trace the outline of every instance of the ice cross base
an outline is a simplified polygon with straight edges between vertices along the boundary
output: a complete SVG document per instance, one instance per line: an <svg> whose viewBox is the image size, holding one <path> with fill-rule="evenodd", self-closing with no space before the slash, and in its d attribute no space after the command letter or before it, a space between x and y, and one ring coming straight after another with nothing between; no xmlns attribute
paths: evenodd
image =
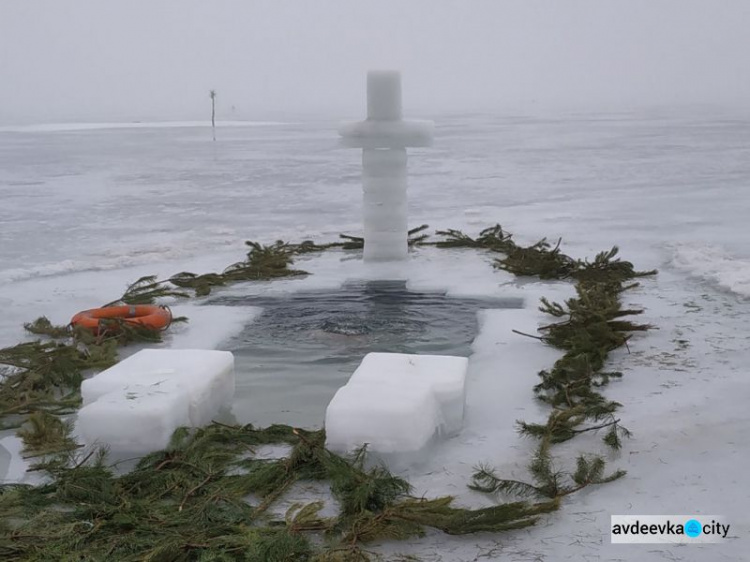
<svg viewBox="0 0 750 562"><path fill-rule="evenodd" d="M408 231L407 207L407 156L405 148L378 149L367 148L363 150L363 209L365 246L364 260L391 260L404 259L408 253L407 238L404 234Z"/></svg>
<svg viewBox="0 0 750 562"><path fill-rule="evenodd" d="M401 99L401 73L394 71L370 71L367 76L367 97L368 117L366 121L342 124L340 131L344 146L363 149L363 177L364 261L386 261L406 259L408 250L407 177L407 147L423 147L432 145L433 122L425 121L402 120Z"/></svg>

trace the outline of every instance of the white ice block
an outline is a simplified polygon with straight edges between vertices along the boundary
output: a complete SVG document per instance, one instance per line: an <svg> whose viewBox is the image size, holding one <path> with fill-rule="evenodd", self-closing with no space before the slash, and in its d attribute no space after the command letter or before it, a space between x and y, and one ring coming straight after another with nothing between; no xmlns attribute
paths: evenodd
<svg viewBox="0 0 750 562"><path fill-rule="evenodd" d="M392 148L425 147L432 146L434 129L434 123L430 121L418 120L382 121L367 120L359 122L345 122L338 128L341 136L341 145L350 148Z"/></svg>
<svg viewBox="0 0 750 562"><path fill-rule="evenodd" d="M82 382L81 391L84 406L94 403L107 394L125 389L135 385L152 385L172 380L185 392L189 415L189 425L196 426L207 425L222 407L229 406L234 394L234 358L231 352L211 350L196 350L143 350L131 356L112 367L89 379Z"/></svg>
<svg viewBox="0 0 750 562"><path fill-rule="evenodd" d="M0 482L4 482L9 471L12 460L12 455L3 445L0 441Z"/></svg>
<svg viewBox="0 0 750 562"><path fill-rule="evenodd" d="M135 384L120 388L99 397L79 410L76 425L77 433L87 445L100 444L109 446L113 451L142 452L149 452L163 449L167 446L174 431L179 427L192 425L189 414L190 406L190 396L177 378L166 378L161 381L148 384Z"/></svg>
<svg viewBox="0 0 750 562"><path fill-rule="evenodd" d="M424 450L442 426L442 420L439 406L432 392L426 386L414 385L401 388L396 386L362 382L358 384L348 384L339 389L328 406L325 419L326 447L334 451L349 452L365 444L373 453L415 453Z"/></svg>
<svg viewBox="0 0 750 562"><path fill-rule="evenodd" d="M368 384L376 384L398 388L417 385L427 388L435 397L441 409L441 414L445 424L444 430L450 434L461 429L463 422L465 399L465 385L468 366L468 359L464 357L432 355L420 355L389 353L368 353L349 380L348 385Z"/></svg>
<svg viewBox="0 0 750 562"><path fill-rule="evenodd" d="M367 99L368 119L377 120L400 120L402 116L401 77L400 72L389 70L368 71L367 80Z"/></svg>
<svg viewBox="0 0 750 562"><path fill-rule="evenodd" d="M362 156L363 169L366 175L379 176L406 175L408 159L406 149L396 149L364 149Z"/></svg>
<svg viewBox="0 0 750 562"><path fill-rule="evenodd" d="M365 207L364 212L365 220L370 222L364 230L365 240L374 236L381 232L397 232L402 238L408 238L408 224L406 213L393 212L389 214L387 205L382 204ZM405 231L407 233L406 237L404 235ZM378 224L373 225L374 221Z"/></svg>
<svg viewBox="0 0 750 562"><path fill-rule="evenodd" d="M379 197L372 197L366 193L364 198L363 211L365 222L364 228L377 231L383 225L382 221L386 217L394 216L399 217L399 220L407 221L407 202L405 197L400 198L391 197L387 198Z"/></svg>
<svg viewBox="0 0 750 562"><path fill-rule="evenodd" d="M364 215L366 219L370 219L370 223L367 224L364 232L366 241L369 237L377 236L378 233L395 232L399 234L404 238L408 238L407 225L407 218L405 213L394 212L389 214L385 206L374 206L369 206L364 209Z"/></svg>
<svg viewBox="0 0 750 562"><path fill-rule="evenodd" d="M385 197L405 201L407 200L407 187L406 176L401 175L396 177L385 177L363 176L363 191L366 197L365 202L368 196L372 199L373 196Z"/></svg>
<svg viewBox="0 0 750 562"><path fill-rule="evenodd" d="M408 228L407 183L406 169L407 159L406 150L402 148L384 150L368 149L363 150L363 196L364 239L365 241L364 258L368 261L404 260L408 255L407 232Z"/></svg>
<svg viewBox="0 0 750 562"><path fill-rule="evenodd" d="M13 483L25 481L28 476L27 471L30 467L31 462L23 457L24 444L20 438L14 435L9 435L0 439L0 482L7 483Z"/></svg>
<svg viewBox="0 0 750 562"><path fill-rule="evenodd" d="M407 238L403 232L397 232L381 231L372 233L368 231L365 237L364 250L363 254L366 261L388 261L405 259L408 254L408 245Z"/></svg>

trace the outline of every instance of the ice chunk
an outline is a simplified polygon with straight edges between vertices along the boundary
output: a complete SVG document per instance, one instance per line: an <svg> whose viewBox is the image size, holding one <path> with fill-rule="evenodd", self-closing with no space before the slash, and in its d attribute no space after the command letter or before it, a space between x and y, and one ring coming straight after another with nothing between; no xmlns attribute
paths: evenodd
<svg viewBox="0 0 750 562"><path fill-rule="evenodd" d="M409 120L387 121L368 120L359 122L345 122L338 128L341 136L341 145L348 148L391 148L424 147L432 146L434 130L434 122L424 120Z"/></svg>
<svg viewBox="0 0 750 562"><path fill-rule="evenodd" d="M326 446L335 451L349 451L367 443L371 451L382 454L403 453L417 453L425 449L434 436L459 430L463 421L465 398L465 383L468 361L465 357L384 353L369 353L363 360L346 385L338 391L327 408L325 425L327 438Z"/></svg>
<svg viewBox="0 0 750 562"><path fill-rule="evenodd" d="M190 406L190 396L177 377L167 378L149 384L133 384L113 391L101 396L81 408L78 413L76 429L83 442L88 445L97 444L107 445L116 451L145 452L160 450L166 447L174 431L179 427L192 425L189 414Z"/></svg>
<svg viewBox="0 0 750 562"><path fill-rule="evenodd" d="M407 203L406 152L404 148L384 150L367 149L363 150L363 185L364 195L363 206L364 228L364 256L366 260L396 260L405 259L408 254L407 236L408 226Z"/></svg>
<svg viewBox="0 0 750 562"><path fill-rule="evenodd" d="M32 483L40 478L39 473L29 473L27 472L30 467L30 462L23 458L23 451L24 445L22 440L18 437L14 435L8 435L0 439L0 482L7 484L12 483Z"/></svg>
<svg viewBox="0 0 750 562"><path fill-rule="evenodd" d="M193 426L206 425L224 407L230 405L234 392L234 358L231 352L212 350L156 350L151 349L140 351L94 377L83 381L81 391L84 406L95 403L102 397L116 391L121 391L134 385L144 385L148 386L172 380L177 381L177 386L185 391L185 397L189 410L189 424Z"/></svg>
<svg viewBox="0 0 750 562"><path fill-rule="evenodd" d="M395 201L393 205L383 202L368 202L363 207L363 211L366 227L364 231L366 240L370 243L373 242L373 237L377 237L382 234L391 235L400 235L399 241L407 242L407 238L402 234L408 230L408 222L406 208L406 203L399 203Z"/></svg>
<svg viewBox="0 0 750 562"><path fill-rule="evenodd" d="M381 70L379 71L369 71L367 77L367 99L368 119L377 120L400 120L402 116L401 79L400 71Z"/></svg>
<svg viewBox="0 0 750 562"><path fill-rule="evenodd" d="M452 433L461 429L463 421L465 400L465 383L468 364L468 359L464 357L433 355L418 355L391 353L368 353L350 378L348 386L362 383L386 385L398 388L410 385L422 385L433 393L441 409L445 432Z"/></svg>
<svg viewBox="0 0 750 562"><path fill-rule="evenodd" d="M0 481L4 481L7 474L8 474L10 465L12 460L12 456L10 452L0 443Z"/></svg>
<svg viewBox="0 0 750 562"><path fill-rule="evenodd" d="M439 430L442 420L439 406L432 392L424 385L399 386L362 381L356 384L348 384L339 389L328 406L325 419L326 437L326 447L334 451L349 452L365 444L375 453L415 453L424 449Z"/></svg>
<svg viewBox="0 0 750 562"><path fill-rule="evenodd" d="M373 149L363 150L362 158L363 168L367 170L367 175L372 178L388 178L406 176L407 170L408 156L406 150L382 149L377 150Z"/></svg>

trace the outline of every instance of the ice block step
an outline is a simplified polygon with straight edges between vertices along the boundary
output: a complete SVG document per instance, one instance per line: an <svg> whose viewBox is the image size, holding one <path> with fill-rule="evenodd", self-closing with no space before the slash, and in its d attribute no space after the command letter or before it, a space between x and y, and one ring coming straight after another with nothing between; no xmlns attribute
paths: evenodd
<svg viewBox="0 0 750 562"><path fill-rule="evenodd" d="M97 375L84 381L80 387L84 405L91 404L108 393L137 384L151 385L174 378L186 392L189 405L189 420L191 425L200 426L209 423L218 410L230 404L234 394L234 358L231 352L212 350L156 350L151 349L140 351Z"/></svg>
<svg viewBox="0 0 750 562"><path fill-rule="evenodd" d="M468 360L463 357L385 353L369 353L363 360L346 385L339 389L327 408L325 425L327 438L326 446L336 451L350 451L367 443L371 451L378 453L416 453L425 449L434 436L458 431L462 427L465 401L465 384Z"/></svg>
<svg viewBox="0 0 750 562"><path fill-rule="evenodd" d="M411 386L400 389L393 386L365 382L358 384L346 385L339 389L326 410L326 447L334 451L350 452L367 443L369 450L378 453L409 453L423 450L439 430L442 423L440 409L434 396L425 386Z"/></svg>
<svg viewBox="0 0 750 562"><path fill-rule="evenodd" d="M424 385L434 394L441 408L446 432L451 433L460 430L463 422L465 399L465 385L468 366L468 359L464 357L433 355L422 355L391 353L368 353L350 379L348 384L356 384L362 382L399 386L408 385Z"/></svg>
<svg viewBox="0 0 750 562"><path fill-rule="evenodd" d="M115 390L82 407L78 413L76 430L86 445L98 444L105 445L116 451L141 452L149 452L166 448L173 433L177 428L191 425L189 414L190 401L187 393L175 378L149 384L136 384Z"/></svg>

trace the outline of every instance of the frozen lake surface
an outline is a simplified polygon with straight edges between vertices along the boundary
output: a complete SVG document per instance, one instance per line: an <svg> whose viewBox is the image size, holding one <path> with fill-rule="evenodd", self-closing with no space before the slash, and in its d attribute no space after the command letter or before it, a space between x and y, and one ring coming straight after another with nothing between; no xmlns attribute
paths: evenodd
<svg viewBox="0 0 750 562"><path fill-rule="evenodd" d="M613 354L613 366L626 374L606 392L622 404L623 424L635 433L618 455L609 456L612 466L629 470L626 479L567 498L561 513L550 515L534 528L498 536L431 538L380 546L384 553L412 553L430 561L519 560L734 561L744 559L750 523L746 508L750 434L747 376L750 342L750 114L675 110L611 114L535 116L464 115L436 116L436 147L410 152L410 226L426 223L437 229L458 228L473 233L498 221L524 243L563 235L565 252L580 258L617 244L638 269L660 268L660 276L627 295L628 304L647 308L644 319L660 329L632 339L629 349ZM244 240L334 240L341 231L356 235L361 229L360 158L352 151L338 150L334 121L219 125L215 144L209 126L168 124L43 126L0 130L0 346L25 339L21 324L43 314L63 324L77 311L110 301L140 275L216 271L244 256ZM301 258L296 265L313 274L307 278L230 287L204 300L175 305L175 312L190 317L190 324L172 329L164 346L238 348L248 326L263 321L263 301L318 291L337 292L349 281L402 278L410 292L442 292L461 299L524 299L527 309L489 307L478 315L479 334L470 346L466 430L440 447L426 465L406 473L420 495L455 494L463 505L486 505L493 500L465 488L478 461L496 465L502 474L522 478L532 445L515 435L514 420L539 421L547 411L532 398L538 371L551 365L559 354L534 341L511 334L511 328L529 331L545 319L533 312L539 296L564 299L572 292L568 284L522 283L492 267L477 253L427 248L414 252L403 266L378 271L341 252ZM684 547L665 545L609 545L610 514L710 513L726 515L737 535L725 544ZM597 450L599 440L581 438L557 450L562 459ZM239 389L238 399L257 399L250 387Z"/></svg>
<svg viewBox="0 0 750 562"><path fill-rule="evenodd" d="M90 269L106 269L197 256L223 249L242 249L242 240L313 237L326 239L361 230L360 155L338 148L334 121L299 124L218 127L218 141L212 144L208 127L140 126L84 129L79 125L38 132L39 127L0 133L0 283ZM465 226L467 210L476 225L500 222L520 236L565 235L567 242L603 246L616 242L631 250L633 240L649 247L665 243L718 244L735 257L750 258L745 218L750 210L750 198L740 196L747 187L750 170L750 116L655 114L573 115L552 118L483 116L438 116L435 148L414 150L410 162L410 219L413 226L426 222L437 228Z"/></svg>

